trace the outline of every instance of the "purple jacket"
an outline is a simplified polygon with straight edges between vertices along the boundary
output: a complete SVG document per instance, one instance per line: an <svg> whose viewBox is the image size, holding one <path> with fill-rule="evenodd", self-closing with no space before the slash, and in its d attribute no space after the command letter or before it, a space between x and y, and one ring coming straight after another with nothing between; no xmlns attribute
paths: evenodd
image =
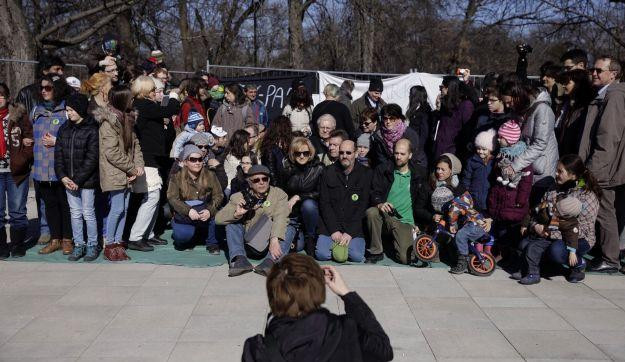
<svg viewBox="0 0 625 362"><path fill-rule="evenodd" d="M456 154L457 148L465 146L457 144L459 134L466 123L471 119L474 109L472 102L465 99L451 115L441 113L435 136L434 155L435 160L444 153L449 153Z"/></svg>
<svg viewBox="0 0 625 362"><path fill-rule="evenodd" d="M530 165L522 171L531 173L527 176L523 176L516 189L505 186L498 182L494 182L491 187L488 197L488 214L495 220L510 221L517 222L522 221L529 211L529 199L532 187L532 166ZM494 178L500 176L502 171L495 165L494 172Z"/></svg>

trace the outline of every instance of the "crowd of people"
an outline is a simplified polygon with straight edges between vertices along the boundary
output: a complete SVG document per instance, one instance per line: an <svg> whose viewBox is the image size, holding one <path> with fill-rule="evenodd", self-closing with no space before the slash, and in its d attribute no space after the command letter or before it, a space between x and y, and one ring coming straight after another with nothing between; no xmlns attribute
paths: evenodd
<svg viewBox="0 0 625 362"><path fill-rule="evenodd" d="M443 76L436 105L430 105L425 87L413 85L407 110L383 98L384 82L372 77L368 91L352 101L353 82L330 84L323 89L325 100L314 106L309 88L296 80L281 115L271 120L254 84L221 83L217 76L201 71L173 85L161 52L154 51L142 66L124 65L115 54L115 45L104 42L103 53L89 62L89 78L65 77L63 60L49 55L40 61L37 80L13 96L6 84L0 84L0 181L1 208L0 259L25 255L27 231L26 207L29 179L34 181L40 225L39 254L62 252L72 261L93 261L102 254L109 261L129 260L127 249L148 252L169 242L161 236L171 226L174 249L183 251L203 244L209 254L218 255L225 248L231 277L253 271L265 276L288 253L304 251L318 260L376 263L388 257L406 265L415 262L414 240L419 236L442 224L455 240L448 244L457 257L450 270L454 274L467 272L470 243L480 244L480 251L494 256L523 284L539 283L541 265L566 266L562 271L571 283L584 279L584 271L622 272L620 234L623 225L625 198L625 86L620 81L622 65L611 56L597 56L591 65L585 52L575 49L542 66L540 81L526 79L526 50L521 46L516 72L487 74L478 86L466 74ZM5 231L5 200L9 208L10 244ZM588 252L595 256L589 266L585 262ZM248 258L262 260L254 266Z"/></svg>

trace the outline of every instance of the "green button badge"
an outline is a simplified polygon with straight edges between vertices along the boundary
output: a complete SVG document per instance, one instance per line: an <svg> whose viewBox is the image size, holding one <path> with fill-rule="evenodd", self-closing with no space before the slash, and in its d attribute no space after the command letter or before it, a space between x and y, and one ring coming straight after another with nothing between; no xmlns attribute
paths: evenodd
<svg viewBox="0 0 625 362"><path fill-rule="evenodd" d="M58 120L60 119L56 119L56 118L52 120L52 124L57 125L58 125L60 121Z"/></svg>
<svg viewBox="0 0 625 362"><path fill-rule="evenodd" d="M358 201L359 197L358 194L354 193L351 197L352 201Z"/></svg>
<svg viewBox="0 0 625 362"><path fill-rule="evenodd" d="M269 207L270 207L271 203L269 200L267 200L263 202L262 206L266 208Z"/></svg>

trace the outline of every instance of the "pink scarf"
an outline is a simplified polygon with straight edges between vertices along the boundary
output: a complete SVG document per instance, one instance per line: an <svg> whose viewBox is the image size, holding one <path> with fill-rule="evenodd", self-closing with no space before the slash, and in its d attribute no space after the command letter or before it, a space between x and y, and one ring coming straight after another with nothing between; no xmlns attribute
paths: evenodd
<svg viewBox="0 0 625 362"><path fill-rule="evenodd" d="M407 127L406 123L400 120L394 129L387 129L383 126L381 130L382 136L384 140L389 151L393 154L393 148L395 143L400 139L401 139Z"/></svg>

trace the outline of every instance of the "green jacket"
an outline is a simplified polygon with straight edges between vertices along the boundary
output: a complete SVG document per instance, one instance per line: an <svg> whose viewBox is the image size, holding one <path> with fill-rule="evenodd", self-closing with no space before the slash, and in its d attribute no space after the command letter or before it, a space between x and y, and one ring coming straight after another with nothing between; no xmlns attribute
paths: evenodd
<svg viewBox="0 0 625 362"><path fill-rule="evenodd" d="M262 215L267 215L272 221L271 238L276 237L284 241L287 227L289 211L287 194L279 188L271 186L266 200L261 207L254 211L248 211L242 218L238 219L234 218L234 213L239 202L243 197L241 191L232 195L227 205L217 213L216 218L217 225L224 225L236 223L242 223L246 231L259 220Z"/></svg>
<svg viewBox="0 0 625 362"><path fill-rule="evenodd" d="M204 167L200 173L199 177L193 182L189 176L187 170L184 166L180 171L171 176L167 192L167 198L169 203L177 214L188 216L191 207L184 201L195 200L205 200L207 208L212 218L217 212L217 208L221 205L223 198L223 193L215 172ZM183 193L181 187L184 182L189 186L188 190L188 194ZM200 187L201 184L206 184L208 187Z"/></svg>

